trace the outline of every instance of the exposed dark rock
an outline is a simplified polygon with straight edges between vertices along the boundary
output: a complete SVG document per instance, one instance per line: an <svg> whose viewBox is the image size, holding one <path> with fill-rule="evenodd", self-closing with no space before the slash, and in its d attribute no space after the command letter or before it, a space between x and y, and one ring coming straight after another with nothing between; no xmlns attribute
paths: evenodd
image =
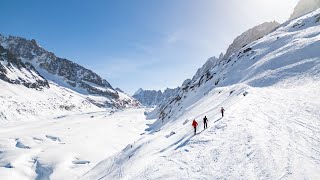
<svg viewBox="0 0 320 180"><path fill-rule="evenodd" d="M44 88L49 88L49 84L47 80L43 78L35 68L29 63L24 63L9 51L5 49L4 48L4 47L0 45L0 79L9 83L14 84L19 84L29 88L33 88L39 90L40 90ZM8 76L8 73L15 73L15 71L20 71L23 76L13 79ZM24 69L26 71L21 71Z"/></svg>
<svg viewBox="0 0 320 180"><path fill-rule="evenodd" d="M148 90L139 89L133 96L136 99L142 104L145 106L155 106L172 96L174 94L175 94L178 88L172 89L168 88L164 91Z"/></svg>

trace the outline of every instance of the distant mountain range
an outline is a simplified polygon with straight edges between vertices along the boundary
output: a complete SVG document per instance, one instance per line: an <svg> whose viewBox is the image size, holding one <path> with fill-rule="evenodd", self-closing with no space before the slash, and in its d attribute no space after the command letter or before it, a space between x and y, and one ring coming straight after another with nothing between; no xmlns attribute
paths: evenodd
<svg viewBox="0 0 320 180"><path fill-rule="evenodd" d="M140 88L133 96L136 99L143 105L149 107L155 106L167 99L177 92L178 88L172 89L168 88L162 92L161 90L155 91L157 90L144 90Z"/></svg>

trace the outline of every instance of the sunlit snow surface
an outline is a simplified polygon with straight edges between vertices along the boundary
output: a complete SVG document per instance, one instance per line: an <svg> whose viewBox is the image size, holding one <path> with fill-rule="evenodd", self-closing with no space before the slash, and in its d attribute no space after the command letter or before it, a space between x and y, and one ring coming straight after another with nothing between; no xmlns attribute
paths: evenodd
<svg viewBox="0 0 320 180"><path fill-rule="evenodd" d="M270 34L244 47L230 58L229 63L222 63L210 70L214 75L212 79L200 85L196 84L193 89L180 94L181 100L177 101L167 102L162 110L166 115L163 120L159 119L148 129L151 131L130 147L125 149L117 154L100 162L96 167L86 173L82 179L246 179L320 179L320 173L320 40L320 9L312 13L284 24ZM199 121L198 134L194 137L191 123L194 118ZM209 128L203 132L202 118L206 115L209 120ZM221 118L220 107L226 108L225 117ZM156 109L149 117L162 111ZM215 86L216 79L220 79L219 85Z"/></svg>
<svg viewBox="0 0 320 180"><path fill-rule="evenodd" d="M103 111L89 112L42 119L37 120L6 123L0 125L0 179L15 179L19 180L26 179L46 179L50 176L50 179L76 179L93 167L102 159L110 156L119 151L128 144L133 142L140 137L140 133L143 132L146 127L143 113L144 109L130 109L117 112Z"/></svg>
<svg viewBox="0 0 320 180"><path fill-rule="evenodd" d="M22 94L21 87L1 82L5 90L0 92L1 111L0 136L0 179L107 179L251 179L319 179L320 175L320 30L320 9L310 14L286 23L270 34L244 47L239 56L235 54L228 63L221 65L221 69L212 69L218 73L210 80L185 94L181 101L171 106L170 118L156 120L151 126L149 120L145 120L144 109L131 109L115 112L98 108L86 102L86 97L56 86L49 90L39 91L24 89ZM194 137L191 122L194 118L199 121L198 133ZM209 121L208 128L203 131L202 118L206 115ZM59 107L65 104L77 106L68 112ZM225 107L225 117L221 118L219 109ZM215 87L215 78L224 79ZM19 112L14 112L17 107ZM251 50L246 51L250 46Z"/></svg>

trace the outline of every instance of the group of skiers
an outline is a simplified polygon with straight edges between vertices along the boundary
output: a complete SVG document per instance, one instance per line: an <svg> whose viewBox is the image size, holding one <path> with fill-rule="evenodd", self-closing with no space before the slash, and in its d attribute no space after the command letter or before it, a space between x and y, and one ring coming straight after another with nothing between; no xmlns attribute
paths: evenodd
<svg viewBox="0 0 320 180"><path fill-rule="evenodd" d="M196 135L196 132L198 124L196 120L194 119L192 123L192 125L194 128L194 135ZM206 116L203 118L204 125L204 129L207 129L208 125L207 126L208 120ZM222 106L220 111L223 118L224 116L224 111L225 111L223 107Z"/></svg>

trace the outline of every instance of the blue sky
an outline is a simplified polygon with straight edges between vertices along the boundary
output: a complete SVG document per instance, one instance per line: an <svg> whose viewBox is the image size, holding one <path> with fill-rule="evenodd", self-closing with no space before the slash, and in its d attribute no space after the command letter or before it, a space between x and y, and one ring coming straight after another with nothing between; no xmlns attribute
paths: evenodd
<svg viewBox="0 0 320 180"><path fill-rule="evenodd" d="M114 87L118 87L131 94L141 87L145 89L161 89L179 86L184 80L193 76L198 68L202 66L209 57L216 56L225 51L234 38L246 30L263 22L276 20L283 23L291 13L298 0L112 0L97 0L93 1L81 0L56 0L52 1L46 0L2 0L0 7L1 24L0 33L6 35L14 35L36 40L44 48L55 53L59 57L67 58L92 70L108 80Z"/></svg>

